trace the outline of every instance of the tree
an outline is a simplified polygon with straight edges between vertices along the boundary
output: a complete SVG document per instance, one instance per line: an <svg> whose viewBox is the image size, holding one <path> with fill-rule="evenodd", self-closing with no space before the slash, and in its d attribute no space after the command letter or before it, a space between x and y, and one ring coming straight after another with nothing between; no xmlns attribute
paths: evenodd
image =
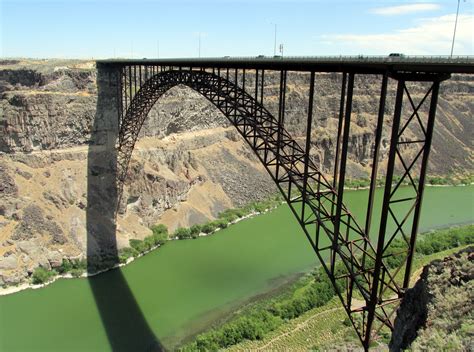
<svg viewBox="0 0 474 352"><path fill-rule="evenodd" d="M193 238L197 238L199 235L201 231L201 226L196 224L197 225L193 225L190 229L191 237Z"/></svg>
<svg viewBox="0 0 474 352"><path fill-rule="evenodd" d="M34 271L32 276L32 280L33 284L42 284L48 282L56 273L53 271L49 271L45 269L42 267L37 267Z"/></svg>
<svg viewBox="0 0 474 352"><path fill-rule="evenodd" d="M180 239L184 239L191 238L191 233L190 229L186 228L179 228L175 231L174 235Z"/></svg>

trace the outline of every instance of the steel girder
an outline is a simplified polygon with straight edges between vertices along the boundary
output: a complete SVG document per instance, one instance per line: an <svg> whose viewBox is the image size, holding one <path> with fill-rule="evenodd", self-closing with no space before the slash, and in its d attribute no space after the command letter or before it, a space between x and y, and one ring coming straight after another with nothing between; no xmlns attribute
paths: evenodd
<svg viewBox="0 0 474 352"><path fill-rule="evenodd" d="M352 107L355 73L343 73L340 102L339 120L333 180L329 181L316 166L310 155L314 97L315 93L315 72L310 72L309 98L305 147L300 146L284 128L287 72L280 70L278 116L273 116L264 106L265 70L255 70L254 79L253 96L246 91L246 70L215 68L211 70L166 66L125 66L121 67L120 93L120 126L118 146L118 189L121 194L132 152L140 130L151 108L166 91L177 85L185 85L202 94L226 116L256 154L278 187L299 223L331 281L363 345L367 350L373 333L384 326L393 329L393 315L408 285L421 206L428 157L430 148L440 81L449 77L445 75L413 74L409 75L386 72L382 79L368 204L364 227L360 226L343 201ZM374 245L369 238L383 124L389 76L399 81L391 130L390 148L379 232ZM429 81L431 85L421 101L415 104L408 90L407 81ZM419 140L408 140L403 133L414 123L420 124L423 136ZM398 199L397 194L406 179L415 192L413 197ZM419 144L420 152L410 159L403 155L403 144ZM401 218L393 209L394 203L410 203L410 212ZM401 235L407 245L398 252L394 252L390 246L394 238ZM412 112L402 125L402 110L404 95L408 99ZM391 268L387 264L394 256L404 256L405 260L398 268ZM429 101L428 117L424 121L420 110ZM403 174L395 183L394 176L398 165ZM396 224L393 233L386 225L390 219ZM397 274L405 269L403 281L399 280ZM411 222L410 235L403 227Z"/></svg>

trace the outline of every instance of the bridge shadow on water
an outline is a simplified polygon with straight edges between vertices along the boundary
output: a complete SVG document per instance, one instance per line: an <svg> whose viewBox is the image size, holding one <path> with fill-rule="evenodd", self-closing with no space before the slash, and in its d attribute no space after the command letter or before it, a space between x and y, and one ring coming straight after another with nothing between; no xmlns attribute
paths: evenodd
<svg viewBox="0 0 474 352"><path fill-rule="evenodd" d="M118 136L118 121L116 95L116 78L114 71L98 68L97 84L98 88L98 97L96 114L94 119L88 153L86 228L87 226L87 269L89 274L110 267L119 263L117 243L115 214L118 202L116 181L117 175L117 155L115 147L115 142ZM115 351L165 351L163 347L148 324L127 282L120 269L115 269L106 274L88 278L89 283L111 347Z"/></svg>

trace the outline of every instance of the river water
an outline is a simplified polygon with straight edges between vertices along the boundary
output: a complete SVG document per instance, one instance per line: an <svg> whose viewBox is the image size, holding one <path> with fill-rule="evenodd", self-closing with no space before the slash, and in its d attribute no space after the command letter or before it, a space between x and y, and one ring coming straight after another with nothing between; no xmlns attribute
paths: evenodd
<svg viewBox="0 0 474 352"><path fill-rule="evenodd" d="M231 313L244 303L256 297L277 289L317 265L316 258L299 226L286 204L272 212L242 221L213 235L195 240L174 241L122 268L88 279L59 280L43 289L27 290L0 298L0 351L106 351L111 349L107 336L89 284L89 280L101 280L103 287L110 287L110 292L105 293L114 299L114 280L118 274L123 275L150 328L164 346L172 349L185 339ZM420 232L435 228L474 222L474 186L459 187L426 187L420 226ZM368 190L345 192L345 202L360 221L366 207ZM375 214L380 211L380 202L383 191L379 188L375 204ZM125 308L117 305L116 310ZM400 213L407 209L399 208ZM374 222L373 229L379 225Z"/></svg>

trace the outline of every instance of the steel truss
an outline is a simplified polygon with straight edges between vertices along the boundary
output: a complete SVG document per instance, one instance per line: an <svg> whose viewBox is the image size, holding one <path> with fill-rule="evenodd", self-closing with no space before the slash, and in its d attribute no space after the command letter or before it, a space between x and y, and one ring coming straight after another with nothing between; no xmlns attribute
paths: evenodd
<svg viewBox="0 0 474 352"><path fill-rule="evenodd" d="M424 184L433 131L439 86L450 75L422 73L406 74L387 71L382 77L377 125L375 129L375 141L368 203L364 226L360 226L343 201L351 119L355 72L342 73L338 131L333 180L328 180L316 166L310 155L312 132L314 97L317 91L315 72L310 71L309 96L305 145L301 147L284 128L287 79L287 70L280 70L278 116L273 116L264 106L265 69L255 69L252 78L253 87L246 83L246 69L213 68L203 69L153 65L124 65L119 67L121 73L119 118L120 124L118 147L118 187L120 194L127 174L127 169L138 134L151 108L166 91L177 85L185 85L199 92L217 107L229 120L256 154L278 187L299 223L331 281L363 345L367 350L372 337L382 326L393 330L393 315L409 283L423 194ZM385 187L377 239L372 242L370 238L375 188L377 180L388 84L389 78L398 82L392 123L389 154L385 176ZM429 86L420 102L415 103L409 89L409 81L426 81ZM413 196L400 198L400 186L407 183L413 192ZM404 146L409 144L417 145L420 151L414 155L404 155ZM391 245L395 237L402 238L407 245L394 251ZM408 205L409 211L402 216L393 209L401 203ZM392 268L388 264L393 257L406 258L400 266ZM415 125L421 132L414 140L408 132ZM402 173L398 179L394 177L396 173ZM403 109L404 102L410 112ZM425 110L429 106L427 117Z"/></svg>

